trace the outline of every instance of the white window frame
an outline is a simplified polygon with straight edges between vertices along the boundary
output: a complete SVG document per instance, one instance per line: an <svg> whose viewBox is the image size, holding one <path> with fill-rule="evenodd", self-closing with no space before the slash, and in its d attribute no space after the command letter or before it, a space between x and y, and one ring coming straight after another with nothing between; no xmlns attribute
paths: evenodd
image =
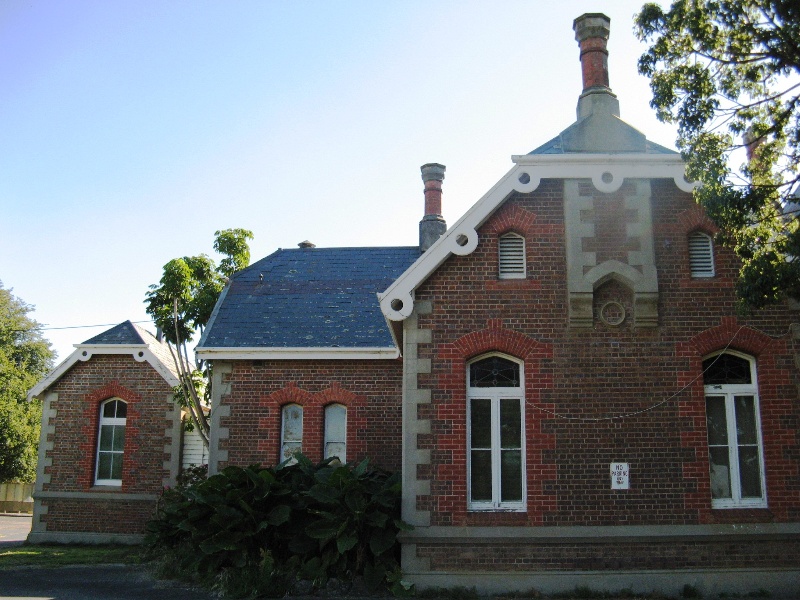
<svg viewBox="0 0 800 600"><path fill-rule="evenodd" d="M527 275L526 254L526 246L524 237L512 232L503 235L498 238L498 275L500 279L525 279Z"/></svg>
<svg viewBox="0 0 800 600"><path fill-rule="evenodd" d="M302 405L294 403L291 403L281 406L281 441L279 459L279 463L289 460L289 464L293 464L297 461L295 455L302 452L303 431L304 409ZM299 435L296 439L294 438L287 439L287 412L295 407L300 410L300 418ZM295 449L289 452L288 444L295 446Z"/></svg>
<svg viewBox="0 0 800 600"><path fill-rule="evenodd" d="M692 278L710 278L715 276L714 247L712 237L701 231L695 231L689 234L687 240L689 252L689 263Z"/></svg>
<svg viewBox="0 0 800 600"><path fill-rule="evenodd" d="M346 463L347 445L347 407L341 404L335 403L325 406L324 413L324 439L323 458L326 459L334 456L338 458L341 463ZM329 426L332 422L331 414L333 410L337 410L342 409L344 422L342 429L344 433L344 438L338 439L332 435ZM329 451L329 446L333 444L342 444L345 449L343 453L339 454L334 454Z"/></svg>
<svg viewBox="0 0 800 600"><path fill-rule="evenodd" d="M767 508L767 496L762 429L761 424L756 365L753 357L741 353L728 350L724 352L719 352L705 357L704 361L723 354L733 355L748 361L750 368L751 384L713 384L704 386L704 398L713 397L725 397L725 405L728 445L728 459L730 468L729 475L731 491L731 498L711 498L711 505L715 509L756 508ZM735 400L736 396L748 396L753 398L754 414L760 475L761 497L742 497L741 486L741 476L739 468L739 446L736 442L737 438ZM711 459L709 455L709 469L711 468ZM709 454L711 445L709 440Z"/></svg>
<svg viewBox="0 0 800 600"><path fill-rule="evenodd" d="M100 478L100 458L101 454L117 454L122 456L124 462L124 440L123 443L123 450L102 450L103 427L106 426L124 427L123 432L127 434L127 402L119 398L114 397L102 402L99 407L99 412L97 442L97 448L95 458L95 472L94 485L122 486L122 478L117 479L105 478ZM116 402L120 402L126 406L126 417L105 417L104 412L107 405Z"/></svg>
<svg viewBox="0 0 800 600"><path fill-rule="evenodd" d="M525 512L527 505L526 437L525 416L524 379L523 363L516 358L499 353L491 353L477 357L469 362L466 369L467 403L466 411L467 421L467 508L471 511ZM500 399L514 399L519 402L521 435L521 501L501 501L501 462L500 431ZM491 457L492 479L492 501L472 501L472 445L471 408L472 400L489 399L491 403ZM470 387L470 365L493 356L497 356L519 364L519 387Z"/></svg>

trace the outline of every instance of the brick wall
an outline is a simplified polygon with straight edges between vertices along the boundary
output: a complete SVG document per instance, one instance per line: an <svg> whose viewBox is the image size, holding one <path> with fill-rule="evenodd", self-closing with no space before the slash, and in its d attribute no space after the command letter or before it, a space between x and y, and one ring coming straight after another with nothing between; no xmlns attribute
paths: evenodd
<svg viewBox="0 0 800 600"><path fill-rule="evenodd" d="M85 362L78 362L48 391L57 393L57 399L50 405L57 413L53 422L56 430L49 439L54 448L45 455L53 461L44 471L49 477L42 486L43 493L80 493L98 495L94 498L67 499L46 497L41 501L47 512L40 517L48 532L77 532L139 534L144 532L144 524L153 514L155 500L142 500L142 495L157 497L170 473L163 465L171 457L164 447L173 441L167 433L172 431L174 423L169 419L171 388L147 362L138 362L130 355L96 355ZM94 485L100 404L113 396L128 402L122 480L121 488ZM135 500L104 500L102 494L132 494L140 497Z"/></svg>
<svg viewBox="0 0 800 600"><path fill-rule="evenodd" d="M229 430L229 437L220 441L220 449L228 450L229 462L218 465L220 469L229 464L246 465L253 464L274 465L278 459L281 439L281 407L293 402L303 406L303 453L315 462L323 459L324 407L335 403L347 406L347 461L358 461L368 457L372 464L391 470L400 470L402 366L400 360L378 361L317 360L313 361L234 361L231 373L227 375L232 393L222 397L222 404L230 407L230 416L221 418L220 426Z"/></svg>
<svg viewBox="0 0 800 600"><path fill-rule="evenodd" d="M754 540L698 542L681 540L658 541L642 542L623 541L590 543L571 543L562 541L540 542L536 544L475 544L467 546L454 546L450 544L425 544L418 547L418 557L430 560L431 570L461 573L496 571L510 572L533 571L596 571L649 570L795 568L800 561L800 543L796 540ZM675 578L682 577L677 571Z"/></svg>
<svg viewBox="0 0 800 600"><path fill-rule="evenodd" d="M419 316L418 328L432 330L432 343L418 346L419 358L431 359L431 374L419 374L419 388L432 390L431 404L421 405L419 419L431 419L431 433L418 435L418 448L431 451L430 464L419 466L418 479L431 481L431 493L417 498L418 509L431 511L431 525L657 525L738 522L785 522L797 518L800 501L800 408L797 402L797 374L792 362L796 348L788 327L797 315L780 306L737 319L733 287L738 265L732 253L718 246L715 250L717 276L710 279L691 279L686 236L697 229L713 233L713 227L687 194L679 191L669 179L652 182L653 241L658 279L658 327L633 327L631 292L614 279L595 289L595 312L606 300L617 299L629 313L622 325L613 328L596 319L592 329L569 328L562 181L546 180L531 194L513 194L479 231L481 243L470 256L453 256L416 291L416 301L431 301L432 313ZM487 513L466 511L466 364L469 359L494 349L524 360L527 481L527 513ZM756 510L711 510L701 357L728 346L756 357L757 362L769 508ZM614 195L593 191L597 205L610 208L585 217L603 224L591 250L624 262L624 254L616 251L630 242L617 229L611 214L621 206L628 182ZM505 281L497 278L497 237L511 230L525 237L528 279ZM610 490L609 463L616 461L630 463L631 490Z"/></svg>

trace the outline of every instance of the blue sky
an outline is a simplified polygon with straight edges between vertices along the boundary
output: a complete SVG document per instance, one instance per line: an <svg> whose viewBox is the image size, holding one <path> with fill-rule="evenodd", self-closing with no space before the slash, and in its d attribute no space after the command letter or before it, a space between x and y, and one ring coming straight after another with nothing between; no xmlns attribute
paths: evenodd
<svg viewBox="0 0 800 600"><path fill-rule="evenodd" d="M571 20L586 12L603 12L611 17L610 82L621 103L622 118L659 143L674 148L675 130L655 120L647 80L636 73L636 61L645 48L632 34L632 18L645 2L565 0L547 5L531 0L437 0L234 2L148 0L88 1L3 0L0 4L0 281L31 305L62 360L79 343L107 328L50 329L146 320L143 301L148 285L158 282L163 264L175 256L212 253L213 233L220 228L243 227L254 231L253 260L308 239L318 246L414 245L424 204L418 166L431 161L447 165L442 212L453 223L512 166L510 155L527 153L572 124L582 79Z"/></svg>

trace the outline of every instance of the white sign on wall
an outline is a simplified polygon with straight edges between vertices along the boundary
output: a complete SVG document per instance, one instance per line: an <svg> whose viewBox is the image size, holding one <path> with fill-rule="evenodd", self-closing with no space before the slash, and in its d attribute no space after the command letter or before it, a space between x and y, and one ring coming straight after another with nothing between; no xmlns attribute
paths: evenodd
<svg viewBox="0 0 800 600"><path fill-rule="evenodd" d="M615 462L610 464L611 489L625 490L630 489L629 471L629 467L628 463L619 463Z"/></svg>

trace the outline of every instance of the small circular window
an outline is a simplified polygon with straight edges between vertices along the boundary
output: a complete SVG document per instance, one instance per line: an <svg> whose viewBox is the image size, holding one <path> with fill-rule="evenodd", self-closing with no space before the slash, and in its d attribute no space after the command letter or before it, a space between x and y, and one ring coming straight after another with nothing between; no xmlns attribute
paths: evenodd
<svg viewBox="0 0 800 600"><path fill-rule="evenodd" d="M602 322L610 326L617 326L622 324L626 317L626 312L624 307L620 302L614 301L609 301L602 305L599 312L599 316Z"/></svg>

